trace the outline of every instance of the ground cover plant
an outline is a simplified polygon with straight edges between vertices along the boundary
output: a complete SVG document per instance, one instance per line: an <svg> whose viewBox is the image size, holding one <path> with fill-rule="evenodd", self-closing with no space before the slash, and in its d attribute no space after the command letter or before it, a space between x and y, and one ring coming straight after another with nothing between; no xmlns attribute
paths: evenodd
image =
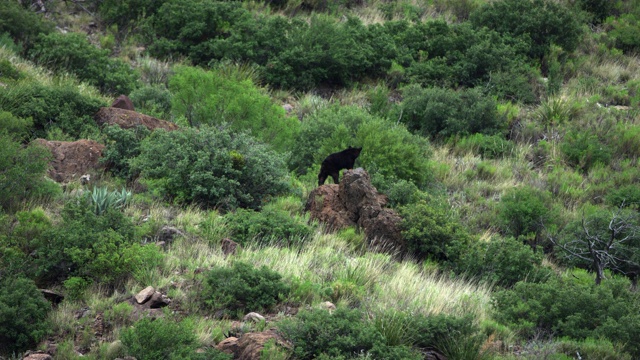
<svg viewBox="0 0 640 360"><path fill-rule="evenodd" d="M352 358L416 359L438 355L456 359L632 359L640 356L637 282L639 257L640 63L636 34L640 6L629 0L365 1L284 1L146 0L65 2L8 0L0 4L0 305L0 357L20 358L25 350L57 350L56 358L114 359L129 356L140 358L232 358L214 348L234 336L247 341L249 333L279 333L262 348L263 359ZM349 147L363 148L353 166L365 169L388 207L399 213L402 242L380 250L361 228L351 227L332 232L324 224L310 221L305 206L326 156ZM91 170L90 182L75 180L60 184L49 179L50 153L32 142L38 138L68 141L91 139L104 144L100 169ZM129 95L139 112L178 124L176 131L98 126L92 117L119 94ZM159 311L141 310L132 297L149 285L172 301ZM261 312L265 320L242 320L250 310Z"/></svg>

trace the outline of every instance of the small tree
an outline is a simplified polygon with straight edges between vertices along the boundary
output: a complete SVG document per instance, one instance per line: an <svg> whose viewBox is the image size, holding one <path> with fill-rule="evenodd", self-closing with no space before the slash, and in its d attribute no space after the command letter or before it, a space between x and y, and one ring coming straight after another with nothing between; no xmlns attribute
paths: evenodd
<svg viewBox="0 0 640 360"><path fill-rule="evenodd" d="M570 262L585 265L592 268L596 274L595 282L599 285L604 277L605 270L609 269L630 276L635 284L637 275L640 270L640 217L637 212L620 207L613 211L601 210L589 215L583 215L581 219L570 224L559 238L550 238L553 244L565 252Z"/></svg>

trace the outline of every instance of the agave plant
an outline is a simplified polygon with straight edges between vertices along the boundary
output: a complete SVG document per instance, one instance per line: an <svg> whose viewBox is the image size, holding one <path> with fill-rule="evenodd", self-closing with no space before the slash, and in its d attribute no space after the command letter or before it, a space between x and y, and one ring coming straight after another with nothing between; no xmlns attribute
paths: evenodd
<svg viewBox="0 0 640 360"><path fill-rule="evenodd" d="M119 209L127 205L132 195L130 191L128 191L123 187L120 192L116 191L109 192L106 186L98 188L94 187L91 195L90 193L94 212L97 215L101 215L110 208Z"/></svg>

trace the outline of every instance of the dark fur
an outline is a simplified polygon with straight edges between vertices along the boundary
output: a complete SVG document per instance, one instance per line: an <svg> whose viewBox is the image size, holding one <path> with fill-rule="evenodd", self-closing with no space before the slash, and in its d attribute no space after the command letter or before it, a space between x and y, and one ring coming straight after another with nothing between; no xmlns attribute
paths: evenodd
<svg viewBox="0 0 640 360"><path fill-rule="evenodd" d="M356 160L361 153L362 147L356 148L349 146L349 148L339 152L331 154L322 162L320 172L318 176L318 184L319 186L324 184L328 176L331 176L337 185L339 182L339 171L343 169L352 169Z"/></svg>

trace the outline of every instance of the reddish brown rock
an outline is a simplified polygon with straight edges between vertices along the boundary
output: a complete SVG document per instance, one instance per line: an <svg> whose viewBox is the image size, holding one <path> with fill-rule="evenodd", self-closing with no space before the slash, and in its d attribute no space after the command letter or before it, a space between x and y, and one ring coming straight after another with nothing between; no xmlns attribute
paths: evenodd
<svg viewBox="0 0 640 360"><path fill-rule="evenodd" d="M42 139L36 139L33 143L46 147L51 151L53 158L50 163L51 166L48 172L49 177L58 182L68 182L81 177L91 170L100 169L104 166L98 163L105 146L93 140L80 140L72 142L58 141L50 141Z"/></svg>
<svg viewBox="0 0 640 360"><path fill-rule="evenodd" d="M257 360L261 358L261 353L266 343L271 340L275 341L276 345L290 349L291 345L280 336L275 329L272 329L261 332L243 334L239 339L235 337L230 337L220 342L216 347L219 350L234 355L234 359L245 360Z"/></svg>
<svg viewBox="0 0 640 360"><path fill-rule="evenodd" d="M370 178L367 172L361 168L345 171L339 185L332 184L320 186L312 191L308 198L305 209L310 212L310 219L318 221L325 224L328 231L335 231L350 226L356 226L364 231L369 246L392 252L403 252L405 248L405 243L401 235L400 228L401 217L392 209L385 208L388 200L386 196L377 192L376 188L371 185Z"/></svg>
<svg viewBox="0 0 640 360"><path fill-rule="evenodd" d="M177 130L178 126L174 123L129 110L111 107L102 107L94 116L94 120L100 125L117 125L124 129L132 128L138 126L145 126L148 130L163 129L170 131Z"/></svg>
<svg viewBox="0 0 640 360"><path fill-rule="evenodd" d="M111 107L134 111L135 111L134 105L133 104L131 100L125 95L121 95L112 103Z"/></svg>
<svg viewBox="0 0 640 360"><path fill-rule="evenodd" d="M225 256L231 255L235 255L239 244L228 238L224 238L221 243L222 251Z"/></svg>

